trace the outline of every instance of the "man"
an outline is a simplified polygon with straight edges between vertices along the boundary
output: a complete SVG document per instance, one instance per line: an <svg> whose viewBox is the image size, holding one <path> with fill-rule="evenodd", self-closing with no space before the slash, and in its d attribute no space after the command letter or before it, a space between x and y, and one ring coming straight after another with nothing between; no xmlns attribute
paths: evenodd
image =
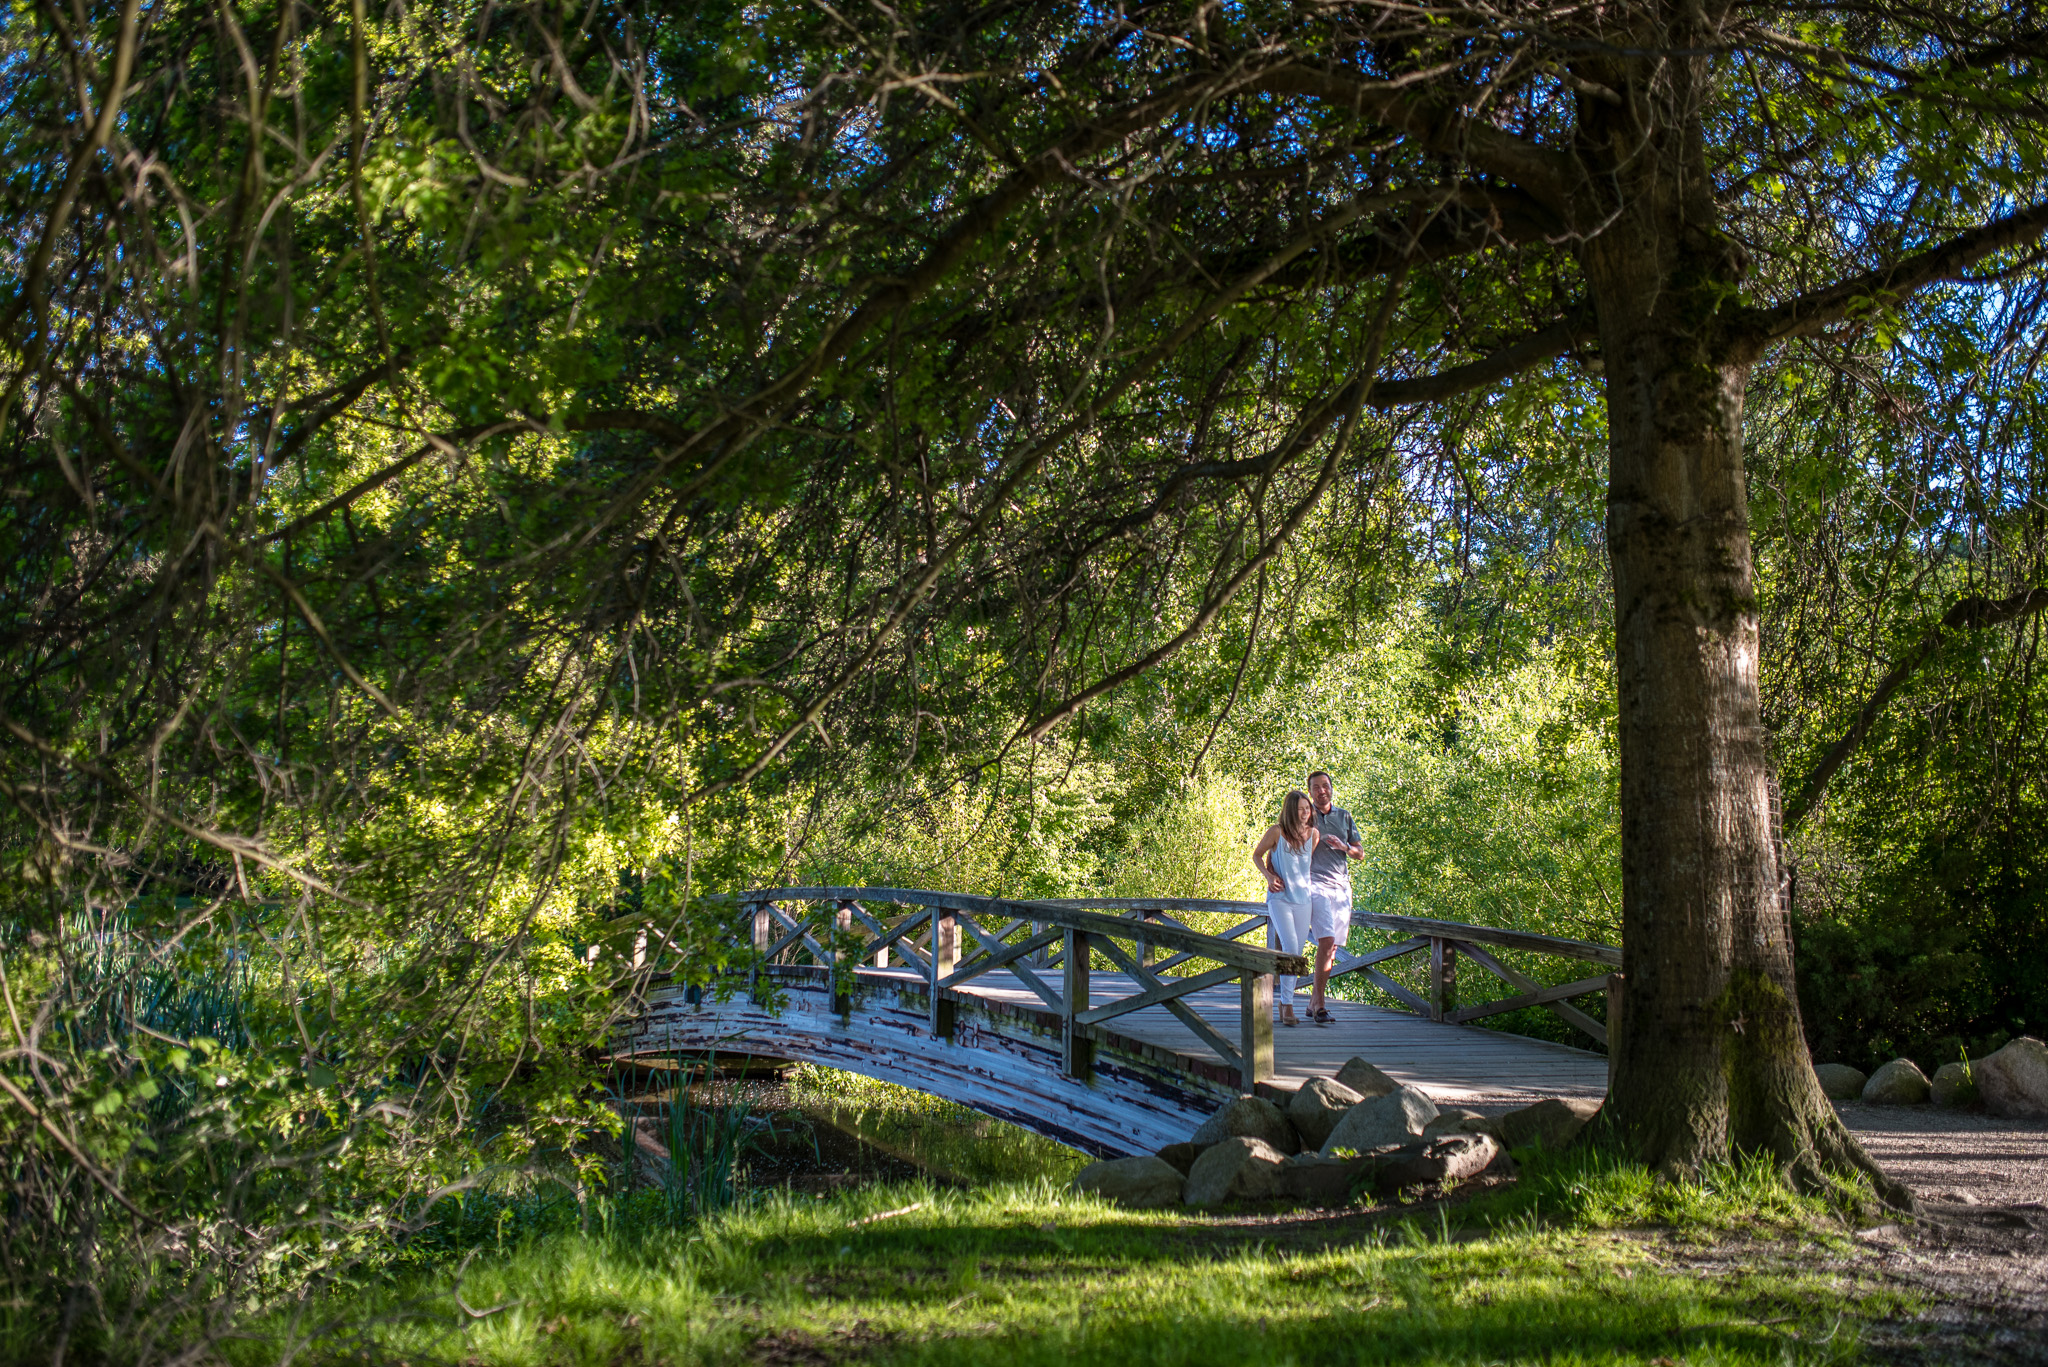
<svg viewBox="0 0 2048 1367"><path fill-rule="evenodd" d="M1308 787L1318 839L1311 860L1311 899L1310 930L1316 944L1309 1019L1324 1026L1333 1019L1325 1005L1325 988L1334 957L1336 939L1341 935L1348 939L1352 902L1348 861L1363 858L1363 849L1355 822L1348 810L1333 806L1334 791L1332 778L1325 770L1309 774Z"/></svg>

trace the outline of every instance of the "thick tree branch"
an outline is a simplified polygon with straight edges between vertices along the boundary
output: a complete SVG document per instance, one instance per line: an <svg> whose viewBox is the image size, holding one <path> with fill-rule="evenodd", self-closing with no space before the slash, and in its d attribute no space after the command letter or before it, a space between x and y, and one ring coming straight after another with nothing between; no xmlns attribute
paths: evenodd
<svg viewBox="0 0 2048 1367"><path fill-rule="evenodd" d="M1845 734L1836 741L1822 757L1795 798L1785 808L1781 827L1788 836L1818 804L1831 777L1862 742L1891 698L1934 653L1952 631L1981 629L2037 613L2048 607L2048 588L2033 588L1997 602L1977 596L1958 601L1929 632L1883 676Z"/></svg>
<svg viewBox="0 0 2048 1367"><path fill-rule="evenodd" d="M1375 386L1369 401L1377 410L1435 402L1482 388L1530 369L1597 335L1591 308L1582 304L1563 318L1478 360L1432 375L1407 380L1382 382Z"/></svg>
<svg viewBox="0 0 2048 1367"><path fill-rule="evenodd" d="M1341 70L1288 66L1253 79L1253 87L1270 93L1307 95L1348 108L1388 128L1412 136L1428 153L1463 162L1511 183L1558 217L1570 220L1576 167L1569 156L1460 114L1456 98L1448 98L1442 84L1400 85Z"/></svg>
<svg viewBox="0 0 2048 1367"><path fill-rule="evenodd" d="M1562 220L1528 196L1512 189L1471 186L1431 186L1421 193L1405 192L1384 199L1418 204L1428 217L1419 228L1375 229L1305 255L1273 280L1283 286L1307 285L1329 279L1360 280L1484 250L1489 247L1547 241L1567 231ZM1207 261L1206 268L1218 278L1237 272L1254 253L1240 252Z"/></svg>
<svg viewBox="0 0 2048 1367"><path fill-rule="evenodd" d="M1746 310L1735 323L1752 357L1770 343L1787 338L1814 334L1859 312L1888 307L1933 284L1960 279L1967 269L1997 252L2037 240L2048 233L2048 203L2038 203L1893 264L1808 293L1770 308Z"/></svg>

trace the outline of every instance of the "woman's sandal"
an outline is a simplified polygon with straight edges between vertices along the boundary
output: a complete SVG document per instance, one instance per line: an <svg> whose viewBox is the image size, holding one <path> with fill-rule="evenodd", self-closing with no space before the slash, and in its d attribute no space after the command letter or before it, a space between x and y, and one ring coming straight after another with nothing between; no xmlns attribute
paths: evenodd
<svg viewBox="0 0 2048 1367"><path fill-rule="evenodd" d="M1291 1028L1296 1027L1299 1023L1298 1019L1292 1014L1279 1017L1279 1022L1282 1026Z"/></svg>
<svg viewBox="0 0 2048 1367"><path fill-rule="evenodd" d="M1318 1025L1326 1025L1332 1023L1334 1019L1333 1015L1326 1009L1318 1009L1309 1013L1310 1019Z"/></svg>

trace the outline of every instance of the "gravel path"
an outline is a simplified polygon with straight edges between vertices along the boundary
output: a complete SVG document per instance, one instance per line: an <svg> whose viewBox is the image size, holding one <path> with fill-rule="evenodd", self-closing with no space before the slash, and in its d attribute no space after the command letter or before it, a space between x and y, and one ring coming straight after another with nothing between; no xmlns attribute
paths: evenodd
<svg viewBox="0 0 2048 1367"><path fill-rule="evenodd" d="M1927 1106L1876 1106L1845 1102L1837 1107L1842 1119L1882 1167L1911 1187L1919 1197L1933 1201L2010 1206L2048 1202L2048 1120L2012 1120Z"/></svg>
<svg viewBox="0 0 2048 1367"><path fill-rule="evenodd" d="M1848 1103L1838 1107L1843 1119L1882 1167L1912 1188L1923 1204L1921 1219L1865 1233L1886 1275L1929 1296L1927 1309L1910 1321L1876 1326L1865 1344L1867 1359L1897 1367L2033 1367L2048 1363L2048 1121L2020 1121L1926 1107L1882 1107Z"/></svg>

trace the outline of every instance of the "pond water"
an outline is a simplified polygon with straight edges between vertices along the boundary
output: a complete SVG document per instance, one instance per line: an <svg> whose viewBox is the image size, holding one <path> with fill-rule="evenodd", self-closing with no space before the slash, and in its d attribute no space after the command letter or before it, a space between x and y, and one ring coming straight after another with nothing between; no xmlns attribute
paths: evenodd
<svg viewBox="0 0 2048 1367"><path fill-rule="evenodd" d="M689 1084L675 1066L641 1066L621 1071L613 1083L627 1108L663 1136L680 1091L697 1112L720 1117L743 1135L740 1182L751 1189L781 1187L820 1194L853 1186L923 1177L951 1185L970 1186L999 1181L1067 1180L1089 1160L1085 1154L1016 1126L914 1090L810 1064L744 1065L734 1062L706 1077L700 1066L691 1070Z"/></svg>

